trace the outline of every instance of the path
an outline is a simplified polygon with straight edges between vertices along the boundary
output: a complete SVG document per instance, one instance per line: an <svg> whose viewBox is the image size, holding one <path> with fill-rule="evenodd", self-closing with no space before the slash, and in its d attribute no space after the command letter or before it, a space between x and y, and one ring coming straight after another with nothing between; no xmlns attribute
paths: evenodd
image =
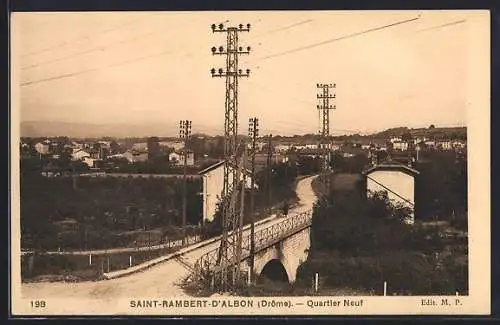
<svg viewBox="0 0 500 325"><path fill-rule="evenodd" d="M37 283L26 283L21 285L23 298L54 298L107 299L133 297L179 297L188 295L178 286L179 281L190 273L181 262L175 259L171 259L141 272L115 279L91 282L67 283L56 282L52 283L41 282ZM297 185L296 192L300 203L290 211L289 216L311 209L316 198L311 187L311 183L315 176L300 180ZM219 241L186 253L182 256L183 260L193 265L200 256L218 247ZM284 218L275 218L271 221L256 227L256 231L282 221ZM248 229L243 235L249 235Z"/></svg>

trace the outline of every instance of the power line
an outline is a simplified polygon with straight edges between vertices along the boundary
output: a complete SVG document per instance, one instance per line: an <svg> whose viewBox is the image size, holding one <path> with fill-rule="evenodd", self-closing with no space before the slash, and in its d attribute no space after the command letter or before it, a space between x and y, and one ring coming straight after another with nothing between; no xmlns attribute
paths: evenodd
<svg viewBox="0 0 500 325"><path fill-rule="evenodd" d="M440 29L446 27L455 25L460 24L466 22L466 20L464 19L462 20L456 21L448 23L447 23L440 25L427 28L415 31L415 33L418 33L433 30Z"/></svg>
<svg viewBox="0 0 500 325"><path fill-rule="evenodd" d="M34 64L22 67L21 70L27 70L38 67L53 63L71 59L79 56L89 54L95 52L101 52L106 50L115 46L126 44L148 36L164 31L162 30L153 30L148 32L136 35L129 38L124 39L106 44L106 45L97 46L92 48L81 51L65 56L44 61Z"/></svg>
<svg viewBox="0 0 500 325"><path fill-rule="evenodd" d="M36 55L52 50L56 49L75 43L79 42L83 40L87 40L93 37L92 35L86 35L81 37L80 37L68 42L64 41L56 45L50 46L46 48L36 51L31 52L21 55L21 58L29 56ZM116 30L124 26L132 24L137 21L141 19L142 18L136 18L138 19L133 19L125 23L123 23L100 32L99 35L102 35Z"/></svg>
<svg viewBox="0 0 500 325"><path fill-rule="evenodd" d="M308 19L306 20L300 21L296 23L282 27L271 30L262 34L259 34L253 37L250 37L249 40L256 38L260 38L275 34L276 33L288 30L301 25L309 23L315 21L312 19Z"/></svg>
<svg viewBox="0 0 500 325"><path fill-rule="evenodd" d="M61 75L44 78L31 81L23 82L19 86L27 86L51 81L56 80L77 76L81 74L85 74L98 71L103 70L107 68L119 66L145 60L151 58L175 53L175 50L169 50L155 53L132 59L110 64L102 67L98 67L70 73L61 74ZM181 53L189 53L190 50L188 50Z"/></svg>
<svg viewBox="0 0 500 325"><path fill-rule="evenodd" d="M374 28L355 33L340 37L338 37L320 42L304 46L290 50L270 55L260 58L256 58L258 59L251 61L254 62L264 60L289 54L309 49L328 44L334 42L350 38L372 32L384 29L402 24L411 22L419 19L419 16L414 18L405 20Z"/></svg>
<svg viewBox="0 0 500 325"><path fill-rule="evenodd" d="M172 50L168 50L148 55L133 59L110 64L102 67L93 68L85 70L72 73L68 73L56 76L39 79L32 81L22 82L19 86L27 86L61 79L78 76L79 75L95 72L109 68L133 63L155 57L157 57L169 54L173 52Z"/></svg>

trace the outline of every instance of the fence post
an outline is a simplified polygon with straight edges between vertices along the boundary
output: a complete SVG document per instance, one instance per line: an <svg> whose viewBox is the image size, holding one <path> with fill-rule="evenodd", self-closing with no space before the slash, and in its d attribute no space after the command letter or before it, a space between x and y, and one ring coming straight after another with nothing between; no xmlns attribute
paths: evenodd
<svg viewBox="0 0 500 325"><path fill-rule="evenodd" d="M384 287L383 291L384 289L383 294L385 296L387 296L387 281L384 281Z"/></svg>
<svg viewBox="0 0 500 325"><path fill-rule="evenodd" d="M132 257L130 254L129 259L129 267L132 267Z"/></svg>
<svg viewBox="0 0 500 325"><path fill-rule="evenodd" d="M89 254L89 265L92 265L92 254Z"/></svg>
<svg viewBox="0 0 500 325"><path fill-rule="evenodd" d="M314 288L315 293L319 292L318 291L319 281L319 274L317 273L315 273L315 277Z"/></svg>
<svg viewBox="0 0 500 325"><path fill-rule="evenodd" d="M110 270L110 257L108 254L107 259L107 271L109 274Z"/></svg>

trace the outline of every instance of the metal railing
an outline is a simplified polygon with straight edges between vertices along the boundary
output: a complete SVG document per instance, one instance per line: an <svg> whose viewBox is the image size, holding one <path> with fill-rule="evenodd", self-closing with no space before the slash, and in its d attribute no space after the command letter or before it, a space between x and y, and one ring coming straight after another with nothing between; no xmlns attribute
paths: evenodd
<svg viewBox="0 0 500 325"><path fill-rule="evenodd" d="M270 226L255 232L255 251L257 252L307 227L311 226L312 216L312 209L283 219L283 221L274 224ZM195 277L201 282L210 281L214 274L220 271L217 262L219 251L219 246L217 248L208 252L200 257L195 263L194 268ZM242 260L247 259L250 255L250 244L251 240L250 235L244 237L242 245L242 252L241 256ZM230 254L233 252L227 252Z"/></svg>

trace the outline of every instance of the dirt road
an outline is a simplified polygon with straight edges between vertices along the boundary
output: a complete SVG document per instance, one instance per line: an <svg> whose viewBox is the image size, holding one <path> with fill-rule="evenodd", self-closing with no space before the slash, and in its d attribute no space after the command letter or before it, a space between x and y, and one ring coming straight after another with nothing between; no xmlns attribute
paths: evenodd
<svg viewBox="0 0 500 325"><path fill-rule="evenodd" d="M120 278L93 282L67 283L30 283L22 284L21 289L23 298L69 298L92 299L109 299L131 297L178 297L187 295L178 285L179 281L183 279L189 272L182 264L174 259L171 259L144 271ZM311 183L315 176L303 179L298 182L296 190L299 201L299 205L290 211L289 216L311 209L316 198L311 187ZM218 247L219 241L184 254L183 259L192 264L203 254ZM282 221L284 218L277 218L265 224L256 227L256 231ZM249 231L245 231L244 236L249 234Z"/></svg>

